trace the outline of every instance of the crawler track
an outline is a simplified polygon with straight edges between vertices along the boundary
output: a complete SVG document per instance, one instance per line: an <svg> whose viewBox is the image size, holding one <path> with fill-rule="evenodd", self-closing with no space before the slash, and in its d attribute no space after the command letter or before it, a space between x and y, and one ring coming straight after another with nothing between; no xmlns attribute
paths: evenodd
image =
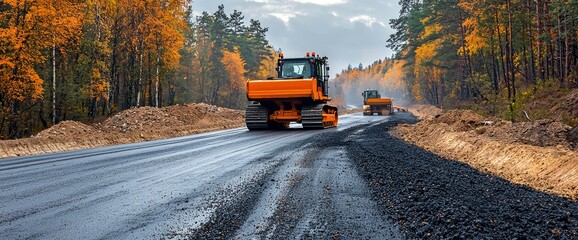
<svg viewBox="0 0 578 240"><path fill-rule="evenodd" d="M322 104L315 105L303 106L301 114L302 118L302 122L303 128L310 129L315 129L328 128L337 126L337 113L335 108L331 106ZM327 118L333 117L334 114L335 119L334 121Z"/></svg>
<svg viewBox="0 0 578 240"><path fill-rule="evenodd" d="M251 104L253 105L249 105L246 109L246 125L249 130L260 130L269 128L268 119L268 113L267 109L259 104Z"/></svg>

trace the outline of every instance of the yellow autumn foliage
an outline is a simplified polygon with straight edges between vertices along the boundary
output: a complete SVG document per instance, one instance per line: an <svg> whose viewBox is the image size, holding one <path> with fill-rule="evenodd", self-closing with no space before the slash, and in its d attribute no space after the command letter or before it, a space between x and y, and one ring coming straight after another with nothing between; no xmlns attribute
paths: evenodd
<svg viewBox="0 0 578 240"><path fill-rule="evenodd" d="M246 71L244 67L245 61L241 57L239 50L236 46L233 51L223 50L223 56L220 61L222 62L226 70L229 75L229 77L231 84L231 88L234 92L234 90L245 90L245 84L246 80L245 75Z"/></svg>
<svg viewBox="0 0 578 240"><path fill-rule="evenodd" d="M276 72L277 57L277 53L273 51L271 53L270 59L264 59L260 62L258 74L256 75L257 79L265 79L269 77L276 77L277 73Z"/></svg>

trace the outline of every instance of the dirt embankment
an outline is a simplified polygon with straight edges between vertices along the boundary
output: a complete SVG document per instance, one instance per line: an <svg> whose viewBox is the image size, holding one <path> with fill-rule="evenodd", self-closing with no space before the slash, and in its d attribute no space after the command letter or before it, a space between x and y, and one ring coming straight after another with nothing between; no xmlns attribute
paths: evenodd
<svg viewBox="0 0 578 240"><path fill-rule="evenodd" d="M552 117L558 120L565 120L573 123L570 124L578 124L578 89L575 89L568 94L559 101L554 107L550 108L549 112Z"/></svg>
<svg viewBox="0 0 578 240"><path fill-rule="evenodd" d="M523 122L515 123L495 118L486 118L468 110L451 110L440 115L441 110L433 110L431 106L419 106L409 109L423 120L415 125L401 125L396 128L396 136L442 156L463 162L483 172L487 172L501 177L514 183L527 185L535 189L576 200L578 200L578 143L567 140L571 127L556 120L540 120L532 122Z"/></svg>
<svg viewBox="0 0 578 240"><path fill-rule="evenodd" d="M442 109L436 107L431 105L416 105L409 107L408 110L409 111L420 120L431 120L442 113Z"/></svg>
<svg viewBox="0 0 578 240"><path fill-rule="evenodd" d="M90 126L76 121L64 121L30 138L14 140L0 141L0 158L13 157L71 150L85 149L113 145L169 138L224 129L240 127L244 126L244 111L223 108L203 103L198 104L176 105L163 108L143 107L123 111L101 123Z"/></svg>
<svg viewBox="0 0 578 240"><path fill-rule="evenodd" d="M91 148L130 143L171 138L219 130L245 126L245 112L241 110L236 110L219 107L203 103L198 104L176 105L163 108L144 107L125 110L102 122L91 126L76 121L64 121L29 138L24 139L0 141L0 158L12 157ZM359 109L342 107L339 111L340 116L361 111Z"/></svg>

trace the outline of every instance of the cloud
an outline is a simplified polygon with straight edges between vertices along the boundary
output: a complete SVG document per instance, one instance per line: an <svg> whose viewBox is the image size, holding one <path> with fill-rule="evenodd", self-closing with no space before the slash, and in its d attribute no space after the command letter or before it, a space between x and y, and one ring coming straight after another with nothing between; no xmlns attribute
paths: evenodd
<svg viewBox="0 0 578 240"><path fill-rule="evenodd" d="M275 17L284 22L285 25L288 26L291 19L297 16L295 15L297 14L289 13L271 13L268 15Z"/></svg>
<svg viewBox="0 0 578 240"><path fill-rule="evenodd" d="M385 28L386 27L385 23L379 21L378 22L376 18L370 16L364 15L360 15L358 16L350 17L349 20L350 24L351 23L359 22L362 23L368 27L371 27L376 23Z"/></svg>
<svg viewBox="0 0 578 240"><path fill-rule="evenodd" d="M356 67L360 63L366 66L379 59L391 56L393 52L385 47L387 38L394 32L386 23L391 19L398 17L399 9L398 0L367 0L363 2L344 0L196 0L192 4L193 12L207 11L211 13L217 10L217 5L224 4L227 13L237 10L241 11L245 17L246 24L251 19L260 20L262 27L268 27L267 38L272 46L277 49L281 48L284 52L286 57L297 57L304 56L305 52L315 51L319 54L330 58L331 70L330 74L340 73L349 64Z"/></svg>
<svg viewBox="0 0 578 240"><path fill-rule="evenodd" d="M282 21L287 28L290 24L291 20L292 19L298 16L304 16L308 14L299 10L295 10L294 6L285 6L279 3L275 2L276 3L262 4L258 8L249 10L250 11L254 11L258 12L265 13L264 16L270 16ZM257 1L262 1L264 0L255 0Z"/></svg>
<svg viewBox="0 0 578 240"><path fill-rule="evenodd" d="M291 0L294 2L309 4L321 5L322 6L339 5L347 3L347 0Z"/></svg>

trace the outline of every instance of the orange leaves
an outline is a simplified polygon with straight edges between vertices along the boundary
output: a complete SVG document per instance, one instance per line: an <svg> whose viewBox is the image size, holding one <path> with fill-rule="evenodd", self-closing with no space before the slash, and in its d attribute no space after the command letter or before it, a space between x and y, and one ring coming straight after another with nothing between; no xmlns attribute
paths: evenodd
<svg viewBox="0 0 578 240"><path fill-rule="evenodd" d="M97 100L108 100L108 96L107 93L109 86L108 82L104 80L96 80L98 81L94 81L91 87L91 92L92 96L91 97Z"/></svg>
<svg viewBox="0 0 578 240"><path fill-rule="evenodd" d="M416 58L416 65L419 65L418 66L431 61L433 57L435 57L437 53L437 49L439 41L437 40L435 41L431 41L427 43L423 44L416 48L415 52Z"/></svg>
<svg viewBox="0 0 578 240"><path fill-rule="evenodd" d="M0 28L0 94L3 98L4 104L15 101L23 101L27 99L35 100L41 98L43 90L42 85L43 81L33 68L35 64L40 63L45 60L40 51L50 46L49 37L45 35L49 30L46 25L52 20L48 16L47 1L7 1L11 8L0 12L0 22L4 23L6 27Z"/></svg>
<svg viewBox="0 0 578 240"><path fill-rule="evenodd" d="M244 69L245 61L241 57L239 50L236 46L233 51L229 51L225 50L223 52L223 56L220 60L223 64L227 72L228 72L231 84L231 88L234 90L244 89L246 80L244 75L246 72L245 67Z"/></svg>
<svg viewBox="0 0 578 240"><path fill-rule="evenodd" d="M17 39L19 38L17 33L18 29L14 26L9 26L5 28L0 28L0 45L3 49L1 50L6 51L8 46L11 46L12 49L17 49L21 48L22 42L22 40Z"/></svg>
<svg viewBox="0 0 578 240"><path fill-rule="evenodd" d="M84 86L82 90L83 94L92 98L96 100L108 100L109 96L108 95L109 84L101 75L99 68L96 66L94 67L93 67L91 76L92 80L90 84L86 86Z"/></svg>
<svg viewBox="0 0 578 240"><path fill-rule="evenodd" d="M443 77L446 71L443 67L446 63L447 59L444 59L444 45L449 42L451 42L452 36L443 33L446 29L436 21L431 21L430 17L426 17L426 18L420 20L423 25L423 30L419 35L420 44L415 48L414 52L415 60L413 68L413 74L416 80L409 84L412 95L418 102L427 98L426 93L435 102L439 101L437 93Z"/></svg>
<svg viewBox="0 0 578 240"><path fill-rule="evenodd" d="M16 7L18 3L19 3L23 2L19 0L3 0L3 3L8 5L12 7Z"/></svg>
<svg viewBox="0 0 578 240"><path fill-rule="evenodd" d="M476 7L472 2L464 1L459 1L457 5L462 9L465 11L470 12L475 10L476 8Z"/></svg>
<svg viewBox="0 0 578 240"><path fill-rule="evenodd" d="M146 51L152 54L159 54L163 65L168 68L177 68L180 57L179 51L183 45L184 38L181 31L187 26L184 17L186 9L182 8L190 1L182 0L174 0L154 1L150 0L144 1L139 1L119 0L119 10L128 16L124 18L128 33L137 34L129 37L131 41L129 43L130 47L137 46L142 41L144 45L142 50Z"/></svg>
<svg viewBox="0 0 578 240"><path fill-rule="evenodd" d="M415 50L415 62L414 73L418 79L421 78L427 78L431 81L435 81L439 80L436 73L442 71L437 66L441 65L436 58L443 43L445 39L441 36L436 36L431 40L427 41L419 46ZM440 35L442 27L438 22L433 24L424 26L424 30L421 35L421 39L425 40L432 37L432 35ZM426 24L428 22L422 19L422 23Z"/></svg>
<svg viewBox="0 0 578 240"><path fill-rule="evenodd" d="M259 66L259 70L256 75L257 79L265 79L269 77L276 77L277 75L276 70L276 66L277 58L278 54L274 51L271 51L271 55L270 58L266 58L261 61Z"/></svg>
<svg viewBox="0 0 578 240"><path fill-rule="evenodd" d="M0 59L0 68L4 68L11 69L15 67L15 64L10 60L12 59L7 58L5 59Z"/></svg>
<svg viewBox="0 0 578 240"><path fill-rule="evenodd" d="M472 0L467 0L459 3L458 5L467 17L462 22L462 27L464 31L464 39L465 43L459 43L465 45L465 50L463 47L458 50L458 54L463 55L468 54L469 56L473 56L483 51L489 51L494 45L491 41L491 39L498 39L498 35L505 36L506 32L506 23L504 19L508 16L505 14L507 6L505 1L498 3L485 0L480 0L476 1Z"/></svg>
<svg viewBox="0 0 578 240"><path fill-rule="evenodd" d="M245 73L247 72L245 68L245 62L242 58L238 47L234 47L233 51L229 51L223 48L223 56L220 60L228 74L229 81L228 83L229 87L228 91L222 91L219 93L222 97L227 96L230 103L235 102L238 104L238 102L242 102L246 99L244 94L246 90L246 80Z"/></svg>
<svg viewBox="0 0 578 240"><path fill-rule="evenodd" d="M344 71L333 80L335 83L337 89L333 92L332 98L351 104L359 104L361 92L367 89L377 89L389 96L395 92L400 93L404 91L406 85L405 84L404 79L406 75L404 67L406 61L401 61L389 59L385 59L376 62L363 69L354 68Z"/></svg>
<svg viewBox="0 0 578 240"><path fill-rule="evenodd" d="M405 86L404 80L405 72L404 65L406 64L406 60L396 60L391 68L387 70L382 80L382 85L392 87L390 88L403 89Z"/></svg>
<svg viewBox="0 0 578 240"><path fill-rule="evenodd" d="M466 45L458 49L458 54L462 56L466 54L473 56L481 51L490 47L488 41L488 33L491 31L483 24L495 13L489 14L487 13L483 1L462 1L457 5L468 15L461 24L464 32L464 43L459 43Z"/></svg>
<svg viewBox="0 0 578 240"><path fill-rule="evenodd" d="M479 26L479 22L474 19L475 18L469 18L465 19L463 23L462 23L466 33L465 36L465 42L467 53L471 56L477 53L481 50L489 47L487 40L486 34L481 34L481 31L485 31ZM459 48L458 54L464 55L464 48Z"/></svg>
<svg viewBox="0 0 578 240"><path fill-rule="evenodd" d="M15 67L10 68L0 65L0 93L7 98L2 100L7 102L14 101L24 101L27 99L38 99L42 98L43 90L42 86L43 80L38 75L35 70L27 66L20 67L15 75L13 71Z"/></svg>
<svg viewBox="0 0 578 240"><path fill-rule="evenodd" d="M428 19L430 18L424 18L423 20L422 18L422 23L425 25L423 33L421 34L421 38L424 39L428 38L429 37L434 34L438 34L442 29L442 27L439 23L435 23L431 25L427 25Z"/></svg>

